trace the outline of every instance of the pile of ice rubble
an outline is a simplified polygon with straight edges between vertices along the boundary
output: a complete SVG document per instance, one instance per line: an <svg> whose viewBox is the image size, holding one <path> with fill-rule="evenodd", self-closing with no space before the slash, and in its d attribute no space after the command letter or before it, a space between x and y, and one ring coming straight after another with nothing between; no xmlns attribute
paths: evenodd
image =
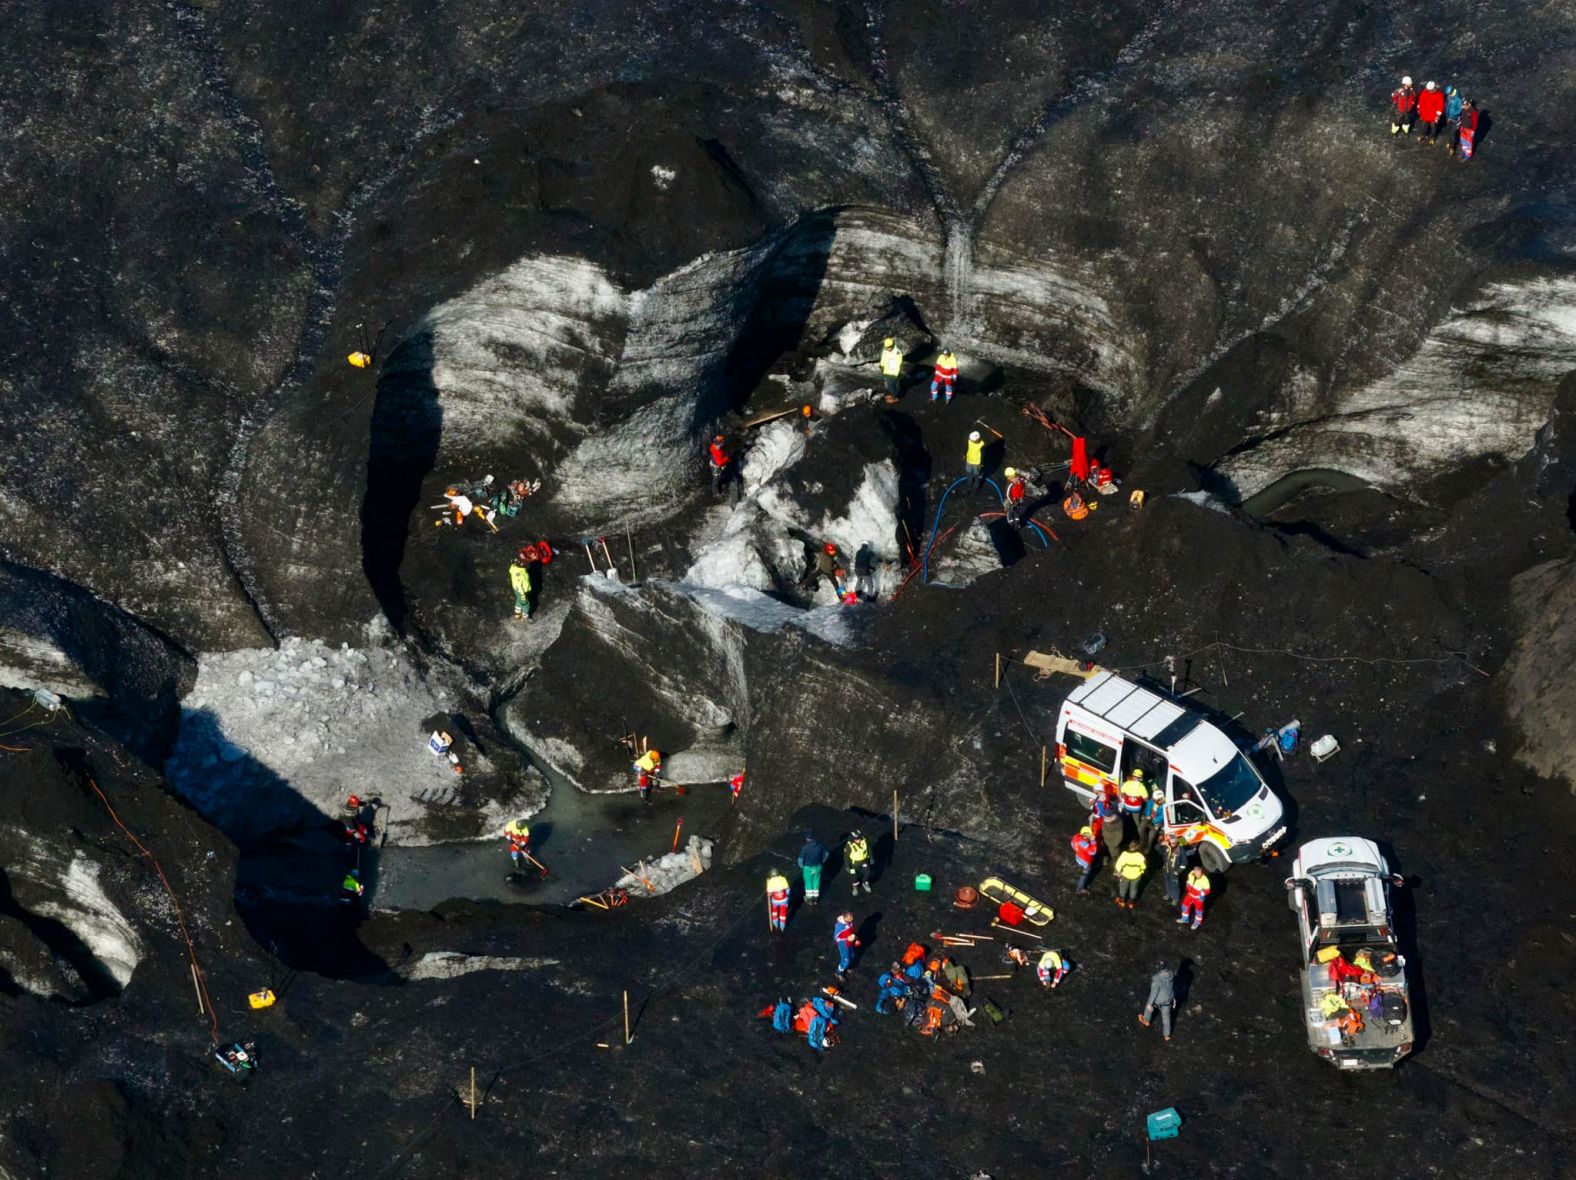
<svg viewBox="0 0 1576 1180"><path fill-rule="evenodd" d="M665 893L698 876L711 867L712 842L692 834L683 850L639 863L634 872L627 872L614 883L616 887L627 890L632 897L648 897Z"/></svg>
<svg viewBox="0 0 1576 1180"><path fill-rule="evenodd" d="M356 648L291 637L275 649L251 649L199 655L196 685L183 703L183 719L165 770L173 787L235 840L311 826L338 814L349 793L383 798L389 842L425 843L409 826L431 806L452 802L460 783L447 762L429 753L423 719L452 710L457 700L417 667L383 627L368 627L368 646ZM466 771L488 770L487 759L473 754Z"/></svg>

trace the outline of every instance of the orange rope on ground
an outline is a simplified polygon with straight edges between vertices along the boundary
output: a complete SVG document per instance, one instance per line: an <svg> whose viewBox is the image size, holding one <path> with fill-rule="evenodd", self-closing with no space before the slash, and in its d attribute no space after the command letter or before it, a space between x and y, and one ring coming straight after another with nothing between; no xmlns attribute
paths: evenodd
<svg viewBox="0 0 1576 1180"><path fill-rule="evenodd" d="M135 846L152 864L171 901L183 938L186 943L194 975L210 1018L212 1042L217 1048L219 1041L216 1011L208 992L206 980L197 958L195 948L175 893L158 861L153 855L121 821L103 792L91 776L87 776L87 782L103 803L111 819Z"/></svg>
<svg viewBox="0 0 1576 1180"><path fill-rule="evenodd" d="M15 747L3 744L0 744L0 749L9 752L26 752L30 750L30 747Z"/></svg>

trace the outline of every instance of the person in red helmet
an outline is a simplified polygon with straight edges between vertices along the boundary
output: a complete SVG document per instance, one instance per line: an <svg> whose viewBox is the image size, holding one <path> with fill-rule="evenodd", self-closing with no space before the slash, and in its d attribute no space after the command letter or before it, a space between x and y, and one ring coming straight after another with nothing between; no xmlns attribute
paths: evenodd
<svg viewBox="0 0 1576 1180"><path fill-rule="evenodd" d="M353 843L364 845L369 842L369 832L363 816L364 804L357 794L350 794L344 805L343 827L345 839Z"/></svg>
<svg viewBox="0 0 1576 1180"><path fill-rule="evenodd" d="M841 596L839 571L844 564L840 561L836 544L828 540L822 546L815 558L813 566L806 576L802 584L807 589L813 591L817 588L820 579L824 579L831 584L835 595Z"/></svg>
<svg viewBox="0 0 1576 1180"><path fill-rule="evenodd" d="M711 480L711 490L714 497L720 495L724 487L731 482L733 475L731 458L725 447L725 436L719 433L715 435L709 446L708 457Z"/></svg>
<svg viewBox="0 0 1576 1180"><path fill-rule="evenodd" d="M1401 78L1401 84L1389 97L1393 109L1391 119L1391 134L1405 133L1409 134L1416 116L1418 95L1410 76Z"/></svg>
<svg viewBox="0 0 1576 1180"><path fill-rule="evenodd" d="M1419 93L1417 100L1417 116L1421 126L1422 139L1430 146L1434 146L1443 122L1445 107L1445 97L1435 81L1426 81L1423 91Z"/></svg>

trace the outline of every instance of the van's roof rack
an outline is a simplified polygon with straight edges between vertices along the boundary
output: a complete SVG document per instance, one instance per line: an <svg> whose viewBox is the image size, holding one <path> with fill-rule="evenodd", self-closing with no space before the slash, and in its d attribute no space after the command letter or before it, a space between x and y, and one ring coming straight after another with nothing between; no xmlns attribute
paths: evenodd
<svg viewBox="0 0 1576 1180"><path fill-rule="evenodd" d="M1199 714L1158 693L1108 672L1103 672L1073 691L1068 700L1159 748L1166 749L1175 745L1201 722Z"/></svg>

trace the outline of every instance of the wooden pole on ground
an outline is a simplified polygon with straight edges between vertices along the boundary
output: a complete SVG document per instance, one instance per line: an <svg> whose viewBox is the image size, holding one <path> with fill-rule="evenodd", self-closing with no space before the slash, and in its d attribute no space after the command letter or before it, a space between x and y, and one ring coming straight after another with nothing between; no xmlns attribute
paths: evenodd
<svg viewBox="0 0 1576 1180"><path fill-rule="evenodd" d="M1034 933L1029 931L1023 930L1010 926L993 918L991 925L1008 933L1016 934L1033 938L1037 940L1043 940L1043 936Z"/></svg>
<svg viewBox="0 0 1576 1180"><path fill-rule="evenodd" d="M683 820L681 816L677 822L675 829L671 851L676 853L678 846L683 823Z"/></svg>
<svg viewBox="0 0 1576 1180"><path fill-rule="evenodd" d="M197 1003L197 1013L200 1017L205 1015L205 1008L202 996L201 989L195 964L190 967Z"/></svg>
<svg viewBox="0 0 1576 1180"><path fill-rule="evenodd" d="M631 585L637 582L636 570L631 530L627 527L626 530L626 539L629 550L629 560L631 571Z"/></svg>
<svg viewBox="0 0 1576 1180"><path fill-rule="evenodd" d="M632 1041L630 1025L628 993L626 989L623 994L623 1005L625 1045L629 1045Z"/></svg>
<svg viewBox="0 0 1576 1180"><path fill-rule="evenodd" d="M1014 977L1010 974L999 974L972 976L973 981L984 981L1003 980L1012 978Z"/></svg>
<svg viewBox="0 0 1576 1180"><path fill-rule="evenodd" d="M1001 679L1001 657L999 652L995 654L995 658L994 687L999 690Z"/></svg>
<svg viewBox="0 0 1576 1180"><path fill-rule="evenodd" d="M470 1116L472 1121L475 1121L477 1104L475 1067L473 1065L470 1070Z"/></svg>
<svg viewBox="0 0 1576 1180"><path fill-rule="evenodd" d="M898 840L899 828L898 805L898 792L894 788L893 795L892 820L893 824L893 835L894 843Z"/></svg>
<svg viewBox="0 0 1576 1180"><path fill-rule="evenodd" d="M1042 788L1046 785L1047 777L1048 753L1048 747L1042 743L1042 751L1040 763L1040 785Z"/></svg>

